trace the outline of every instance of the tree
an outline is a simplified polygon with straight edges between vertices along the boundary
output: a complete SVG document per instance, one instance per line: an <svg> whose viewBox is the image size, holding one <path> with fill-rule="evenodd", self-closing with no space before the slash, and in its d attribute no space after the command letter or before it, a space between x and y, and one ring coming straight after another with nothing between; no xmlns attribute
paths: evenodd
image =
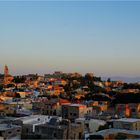
<svg viewBox="0 0 140 140"><path fill-rule="evenodd" d="M23 76L16 76L15 78L14 76L13 82L18 83L25 83L26 78Z"/></svg>
<svg viewBox="0 0 140 140"><path fill-rule="evenodd" d="M115 105L116 104L121 104L134 103L139 103L140 101L139 102L140 97L140 93L127 93L123 94L119 93L121 94L118 93L115 97L115 98L112 103Z"/></svg>
<svg viewBox="0 0 140 140"><path fill-rule="evenodd" d="M89 81L92 81L93 79L93 75L92 75L88 73L85 75L85 79Z"/></svg>
<svg viewBox="0 0 140 140"><path fill-rule="evenodd" d="M107 82L111 82L111 79L109 78L108 77Z"/></svg>

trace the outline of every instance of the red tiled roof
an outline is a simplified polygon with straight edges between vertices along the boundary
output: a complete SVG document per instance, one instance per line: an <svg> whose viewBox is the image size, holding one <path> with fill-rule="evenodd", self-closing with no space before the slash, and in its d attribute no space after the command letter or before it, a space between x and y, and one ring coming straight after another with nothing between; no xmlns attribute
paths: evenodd
<svg viewBox="0 0 140 140"><path fill-rule="evenodd" d="M70 101L65 99L61 99L60 98L59 103L62 104L70 103Z"/></svg>

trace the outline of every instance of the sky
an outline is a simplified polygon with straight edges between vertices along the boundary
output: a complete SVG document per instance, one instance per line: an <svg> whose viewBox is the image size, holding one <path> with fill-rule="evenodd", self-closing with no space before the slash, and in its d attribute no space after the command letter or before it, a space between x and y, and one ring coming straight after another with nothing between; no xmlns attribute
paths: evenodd
<svg viewBox="0 0 140 140"><path fill-rule="evenodd" d="M140 1L91 1L93 0L87 1L81 0L75 1L44 1L34 1L0 1L0 73L3 73L3 68L6 63L9 66L10 72L15 75L33 73L37 73L42 74L60 70L66 72L79 72L83 74L87 72L93 72L99 76L121 76L136 77L140 76L140 5Z"/></svg>

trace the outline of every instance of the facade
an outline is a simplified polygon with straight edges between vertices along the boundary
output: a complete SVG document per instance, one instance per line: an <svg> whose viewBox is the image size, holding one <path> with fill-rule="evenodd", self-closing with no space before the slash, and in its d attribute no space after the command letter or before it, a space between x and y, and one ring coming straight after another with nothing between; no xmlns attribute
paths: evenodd
<svg viewBox="0 0 140 140"><path fill-rule="evenodd" d="M101 139L106 140L112 140L121 139L119 140L124 139L138 139L136 140L140 139L140 131L127 130L123 129L115 129L111 128L113 129L107 129L100 131L97 132L93 134L90 134L89 138L88 138L89 140L92 139L98 139L103 140Z"/></svg>
<svg viewBox="0 0 140 140"><path fill-rule="evenodd" d="M140 130L140 119L128 118L124 118L116 120L113 122L113 128L117 129L121 129L134 130Z"/></svg>
<svg viewBox="0 0 140 140"><path fill-rule="evenodd" d="M62 117L66 119L68 119L72 121L73 121L77 118L80 118L85 116L86 115L91 115L92 113L92 107L87 107L86 105L80 104L70 104L66 105L63 105L62 108Z"/></svg>
<svg viewBox="0 0 140 140"><path fill-rule="evenodd" d="M0 139L6 140L4 139L6 139L10 140L16 138L18 139L16 140L20 140L21 138L21 126L14 125L10 124L0 124Z"/></svg>
<svg viewBox="0 0 140 140"><path fill-rule="evenodd" d="M107 101L93 101L90 105L94 107L96 107L96 106L100 108L101 111L107 111L109 106L109 102Z"/></svg>
<svg viewBox="0 0 140 140"><path fill-rule="evenodd" d="M43 97L43 98L37 101L33 102L33 109L35 110L39 110L40 113L44 115L57 116L61 116L62 110L62 105L71 103L67 100L61 99L54 99L48 100L47 98Z"/></svg>
<svg viewBox="0 0 140 140"><path fill-rule="evenodd" d="M140 103L130 103L128 104L117 104L116 107L116 113L117 111L119 115L127 117L140 118Z"/></svg>
<svg viewBox="0 0 140 140"><path fill-rule="evenodd" d="M64 80L60 79L56 79L53 84L56 85L62 85L64 86L68 83Z"/></svg>
<svg viewBox="0 0 140 140"><path fill-rule="evenodd" d="M54 101L55 102L51 101L49 101L44 104L42 106L41 111L42 109L42 114L47 115L52 115L56 116L56 115L60 116L61 114L61 107L59 103L60 102Z"/></svg>
<svg viewBox="0 0 140 140"><path fill-rule="evenodd" d="M37 138L48 139L80 139L82 137L83 131L83 127L82 129L81 125L77 124L73 124L68 120L58 120L57 116L56 118L52 118L49 123L42 125L36 126L35 134L39 137Z"/></svg>
<svg viewBox="0 0 140 140"><path fill-rule="evenodd" d="M35 131L35 127L39 125L45 124L45 123L49 122L52 117L51 116L39 115L31 115L33 116L22 117L17 119L12 123L22 126L22 138L24 139L34 135Z"/></svg>
<svg viewBox="0 0 140 140"><path fill-rule="evenodd" d="M102 126L106 124L106 122L102 120L100 120L89 118L79 118L75 120L76 125L77 124L81 124L84 129L84 131L90 133L94 133L98 130L100 126Z"/></svg>
<svg viewBox="0 0 140 140"><path fill-rule="evenodd" d="M97 116L98 115L102 112L100 107L98 106L93 106L93 116Z"/></svg>
<svg viewBox="0 0 140 140"><path fill-rule="evenodd" d="M61 94L59 93L64 93L64 88L57 85L53 86L51 89L47 89L47 94L52 95L50 96L54 95L59 96Z"/></svg>

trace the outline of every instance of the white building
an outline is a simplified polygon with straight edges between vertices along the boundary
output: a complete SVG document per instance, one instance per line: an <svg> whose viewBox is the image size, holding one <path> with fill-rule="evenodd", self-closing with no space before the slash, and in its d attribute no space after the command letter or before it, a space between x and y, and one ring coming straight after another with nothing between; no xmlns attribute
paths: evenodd
<svg viewBox="0 0 140 140"><path fill-rule="evenodd" d="M124 118L116 120L113 122L113 127L117 129L121 129L134 130L140 130L140 119L130 118Z"/></svg>
<svg viewBox="0 0 140 140"><path fill-rule="evenodd" d="M101 120L94 119L90 118L90 119L83 118L79 118L75 120L75 123L80 124L82 124L83 129L84 127L85 132L92 133L96 132L99 128L99 127L104 125L107 123L105 121Z"/></svg>
<svg viewBox="0 0 140 140"><path fill-rule="evenodd" d="M42 124L44 124L50 121L50 119L54 116L39 115L30 115L32 116L23 117L16 119L17 123L19 120L22 124L22 128L23 126L22 131L23 134L26 133L24 134L29 133L34 133L35 131L35 126ZM61 120L61 117L60 118Z"/></svg>

